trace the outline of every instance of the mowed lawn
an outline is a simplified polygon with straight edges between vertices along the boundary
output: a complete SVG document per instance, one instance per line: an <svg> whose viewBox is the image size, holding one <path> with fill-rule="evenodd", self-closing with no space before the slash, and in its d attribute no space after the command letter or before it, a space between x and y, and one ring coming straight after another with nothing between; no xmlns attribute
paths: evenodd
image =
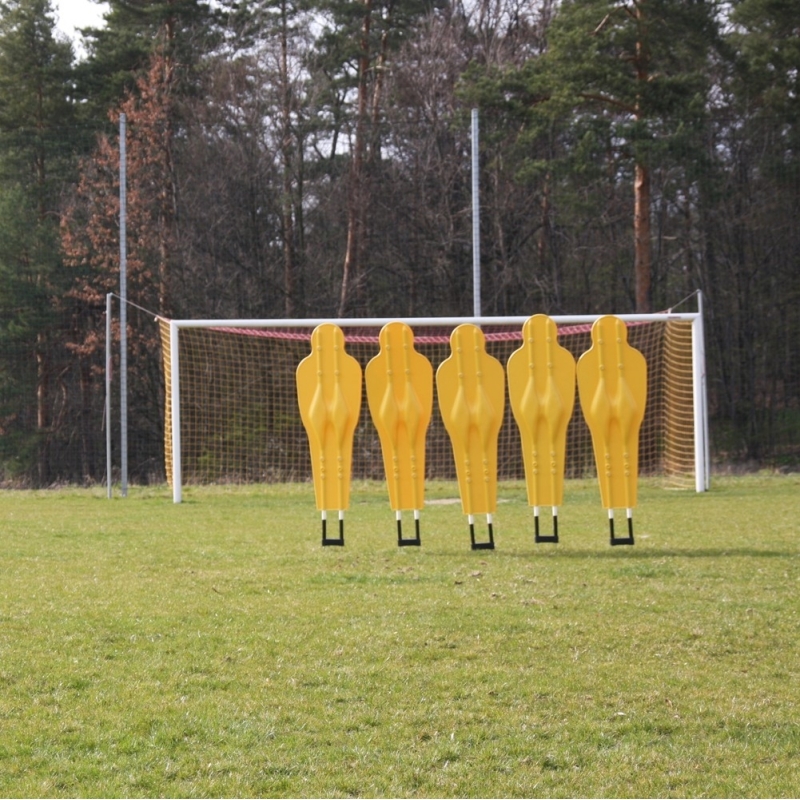
<svg viewBox="0 0 800 800"><path fill-rule="evenodd" d="M0 796L433 796L484 797L519 796L800 796L800 475L715 478L711 492L670 491L642 480L633 547L609 547L606 515L594 482L570 482L560 517L561 543L536 545L523 484L502 484L495 528L497 550L472 552L454 484L430 484L422 520L422 548L397 548L393 513L381 484L356 484L345 524L346 547L322 547L311 485L187 488L183 505L173 505L169 490L132 488L127 499L107 500L103 489L0 493Z"/></svg>

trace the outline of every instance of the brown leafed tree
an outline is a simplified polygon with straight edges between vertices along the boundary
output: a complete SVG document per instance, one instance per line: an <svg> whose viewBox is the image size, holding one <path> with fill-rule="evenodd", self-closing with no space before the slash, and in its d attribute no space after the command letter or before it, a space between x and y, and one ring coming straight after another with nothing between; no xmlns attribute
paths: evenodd
<svg viewBox="0 0 800 800"><path fill-rule="evenodd" d="M112 121L118 121L121 113L126 114L127 126L126 148L127 200L127 282L129 299L162 315L170 313L170 264L175 202L172 157L171 91L173 80L173 68L169 59L158 53L153 57L149 71L138 80L136 93L130 93L119 109L110 114ZM68 296L90 308L103 309L106 293L119 291L120 242L119 238L120 186L120 148L118 138L101 135L93 155L83 161L79 185L62 219L61 232L66 265L75 270L75 284ZM88 345L92 337L88 334L82 346Z"/></svg>
<svg viewBox="0 0 800 800"><path fill-rule="evenodd" d="M158 53L152 58L149 70L137 80L136 91L129 94L118 110L109 115L115 123L122 112L126 115L127 231L127 297L132 303L165 316L171 312L170 265L173 236L175 195L172 165L172 103L173 69L171 60ZM94 153L82 162L79 182L61 220L61 237L65 266L74 273L72 286L61 302L73 321L69 348L80 358L87 404L103 375L105 296L120 291L120 144L117 137L99 136ZM127 334L130 405L135 408L137 391L155 397L160 391L158 331L155 325L134 325L130 314ZM159 428L160 419L136 419L135 410L128 424L133 431L138 427ZM112 335L118 340L119 332L117 324Z"/></svg>

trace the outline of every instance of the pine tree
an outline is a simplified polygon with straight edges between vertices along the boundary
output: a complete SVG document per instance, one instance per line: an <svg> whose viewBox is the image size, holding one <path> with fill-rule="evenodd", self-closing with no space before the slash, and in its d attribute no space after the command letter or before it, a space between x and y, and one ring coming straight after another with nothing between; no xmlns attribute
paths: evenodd
<svg viewBox="0 0 800 800"><path fill-rule="evenodd" d="M692 124L705 107L708 94L706 74L709 54L716 40L713 2L684 0L568 0L559 8L548 35L548 52L541 63L532 63L526 71L531 97L541 103L543 112L566 121L578 134L576 141L590 153L594 148L590 141L599 135L603 140L599 149L613 149L622 164L629 159L633 170L635 311L651 311L651 190L652 170L678 132Z"/></svg>
<svg viewBox="0 0 800 800"><path fill-rule="evenodd" d="M800 274L798 270L800 195L800 46L798 6L791 0L743 0L733 5L726 37L733 63L715 130L714 150L717 167L713 189L704 208L704 239L709 242L705 276L710 305L718 310L709 328L721 399L737 433L737 446L746 457L759 460L767 453L790 452L792 421L790 387L800 385L800 362L797 357L797 343L800 338Z"/></svg>
<svg viewBox="0 0 800 800"><path fill-rule="evenodd" d="M181 69L175 73L180 80L189 82L192 71L201 58L221 40L221 26L226 15L221 8L212 8L208 0L109 0L103 27L82 30L87 56L76 68L77 91L86 99L84 114L90 117L98 127L104 127L109 109L118 106L127 92L135 89L137 78L149 69L151 56L157 51Z"/></svg>
<svg viewBox="0 0 800 800"><path fill-rule="evenodd" d="M60 192L73 163L74 118L71 44L56 39L52 6L48 0L14 0L0 5L0 434L0 440L18 454L14 467L6 460L9 450L0 445L0 469L25 472L34 466L39 484L49 480L48 440L53 431L51 384L57 368L52 350L59 321L54 301L63 291L63 273L58 244L58 215Z"/></svg>

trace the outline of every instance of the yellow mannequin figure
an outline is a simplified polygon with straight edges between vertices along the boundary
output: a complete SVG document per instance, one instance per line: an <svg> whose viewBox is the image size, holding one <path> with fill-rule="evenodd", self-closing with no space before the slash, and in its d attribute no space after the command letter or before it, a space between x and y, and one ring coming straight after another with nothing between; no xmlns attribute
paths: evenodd
<svg viewBox="0 0 800 800"><path fill-rule="evenodd" d="M317 508L322 512L322 545L344 545L343 528L344 512L349 505L353 437L360 413L362 382L362 372L359 363L345 352L344 334L336 324L324 323L315 328L311 336L312 353L301 361L296 372L298 400L302 420L309 439ZM339 539L326 537L327 509L337 509L339 513Z"/></svg>
<svg viewBox="0 0 800 800"><path fill-rule="evenodd" d="M432 412L433 392L433 369L428 359L414 350L414 336L410 327L402 322L391 322L383 327L379 336L381 351L366 365L365 376L368 402L372 418L380 438L391 508L396 511L398 546L420 545L419 524L419 513L424 504L425 456L425 439ZM403 509L414 509L416 538L404 539L402 535L401 513Z"/></svg>
<svg viewBox="0 0 800 800"><path fill-rule="evenodd" d="M531 317L524 323L522 330L523 345L510 356L507 366L509 395L513 413L521 435L523 459L525 468L528 502L534 508L535 542L558 542L557 511L563 500L563 494L567 427L573 411L575 396L575 360L570 352L558 344L557 326L549 316L539 314ZM553 536L539 536L539 509L540 505L551 505L553 512Z"/></svg>
<svg viewBox="0 0 800 800"><path fill-rule="evenodd" d="M633 544L632 510L637 501L639 431L644 415L647 391L647 368L644 356L627 343L627 329L623 321L613 316L602 316L592 326L592 347L580 357L577 367L577 376L581 406L591 432L601 494L602 504L608 509L612 544ZM614 507L626 507L629 533L628 538L614 538Z"/></svg>
<svg viewBox="0 0 800 800"><path fill-rule="evenodd" d="M497 439L502 424L505 394L504 387L504 371L501 363L485 351L485 339L481 330L473 324L461 324L452 332L450 340L452 354L440 364L436 376L439 406L453 449L463 509L468 516L473 549L494 549L492 515L496 509L497 495ZM476 545L474 534L474 517L475 513L486 513L490 540Z"/></svg>

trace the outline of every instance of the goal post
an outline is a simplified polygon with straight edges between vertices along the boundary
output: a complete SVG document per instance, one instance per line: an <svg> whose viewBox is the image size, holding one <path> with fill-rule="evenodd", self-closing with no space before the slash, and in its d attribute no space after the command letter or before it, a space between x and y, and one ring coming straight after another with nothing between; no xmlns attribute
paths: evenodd
<svg viewBox="0 0 800 800"><path fill-rule="evenodd" d="M297 404L294 375L298 362L309 353L311 331L322 322L334 322L344 330L347 350L364 366L379 350L378 333L386 323L399 320L413 328L416 348L430 359L435 369L449 354L449 335L455 327L466 322L481 326L487 338L487 349L505 365L511 352L520 347L522 325L528 317L487 317L250 320L159 320L165 381L165 467L175 503L181 503L183 483L265 482L307 480L311 474L308 447ZM697 312L615 315L629 325L629 342L643 352L648 362L648 401L640 438L640 473L668 476L671 484L705 491L709 485L709 469L702 308ZM378 437L364 402L355 439L353 477L382 478L382 462ZM567 477L595 474L589 433L577 404L568 430ZM455 475L448 440L435 405L426 443L427 478L451 478ZM561 342L577 359L590 345L591 324L601 315L553 316ZM501 479L524 477L518 432L507 401L500 442Z"/></svg>
<svg viewBox="0 0 800 800"><path fill-rule="evenodd" d="M710 487L710 465L711 461L710 450L706 362L705 347L703 295L702 291L697 291L698 310L692 320L692 373L694 428L695 466L695 483L697 492L707 491Z"/></svg>

